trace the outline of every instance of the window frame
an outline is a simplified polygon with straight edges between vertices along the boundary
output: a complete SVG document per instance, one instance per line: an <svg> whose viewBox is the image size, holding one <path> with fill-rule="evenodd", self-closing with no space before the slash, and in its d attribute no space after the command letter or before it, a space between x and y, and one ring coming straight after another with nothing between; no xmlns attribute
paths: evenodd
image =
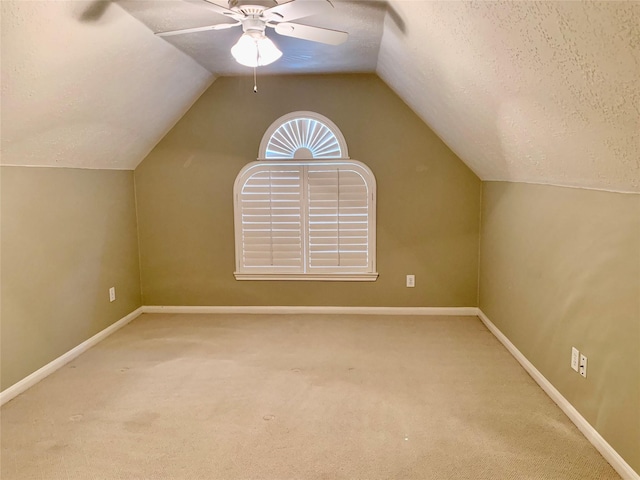
<svg viewBox="0 0 640 480"><path fill-rule="evenodd" d="M349 158L346 141L339 128L327 117L312 111L296 111L284 115L275 120L266 130L261 142L257 160L244 166L238 174L233 186L235 251L235 268L234 275L237 280L356 281L375 281L378 277L376 262L376 216L377 188L375 176L368 166L361 162ZM331 266L311 266L312 256L310 249L311 225L309 218L310 202L309 195L313 195L308 184L309 166L320 167L334 165L348 167L359 171L366 188L367 222L367 265L354 267L338 266L330 272ZM280 265L244 267L242 261L245 257L243 230L243 213L240 195L245 184L259 168L269 169L275 166L300 168L299 182L300 206L300 256L297 255L297 248L292 250L286 249L288 235L284 234L285 241L279 245L286 248L277 251L286 262L301 260L295 267ZM314 142L322 151L325 137L307 133L316 128L314 123L308 130L298 127L280 130L289 122L307 119L318 122L322 130L332 134L339 148L339 158L333 155L310 158L297 158L295 150L292 157L267 157L267 150L272 139L288 146L294 146L298 142L298 149L308 147L312 150ZM349 241L344 244L345 250L341 250L341 239L349 238L348 234L343 237L340 232L342 221L340 197L338 192L336 208L336 234L338 263L342 260L339 255L346 256L345 261L359 262L359 251L348 249ZM258 233L255 253L258 264L262 254L260 237ZM322 263L330 253L321 248L315 261ZM357 209L363 207L357 205L345 206L353 211L343 217L358 216ZM339 193L342 185L339 172L335 183ZM284 220L284 229L278 232L288 232L290 223ZM276 187L287 191L288 187L285 182ZM286 137L274 137L277 131L284 132ZM352 226L361 222L356 221L351 223L352 233L359 229ZM324 235L316 230L315 238L323 239ZM344 184L345 189L353 188L357 190L358 186ZM260 212L248 215L258 215L257 221L261 223ZM270 190L268 202L273 202ZM270 248L272 258L276 250ZM313 225L323 225L321 220ZM357 232L353 237L360 237ZM272 217L270 225L274 225ZM292 238L298 238L296 233Z"/></svg>
<svg viewBox="0 0 640 480"><path fill-rule="evenodd" d="M235 270L234 275L237 280L278 280L323 281L375 281L378 277L376 266L376 204L377 190L375 178L372 171L363 163L352 159L312 160L260 160L249 163L239 173L234 184L234 222L235 244ZM302 183L302 203L303 213L301 213L302 255L302 271L294 272L284 272L253 267L243 267L241 260L244 254L243 244L242 211L240 200L241 191L248 179L258 172L274 166L299 167L306 173L309 166L331 166L333 165L354 168L360 172L367 190L367 217L368 227L367 246L368 264L366 268L337 267L332 271L321 272L319 267L311 267L308 249L309 226L308 215L309 202L307 196L307 174L303 173L301 177Z"/></svg>

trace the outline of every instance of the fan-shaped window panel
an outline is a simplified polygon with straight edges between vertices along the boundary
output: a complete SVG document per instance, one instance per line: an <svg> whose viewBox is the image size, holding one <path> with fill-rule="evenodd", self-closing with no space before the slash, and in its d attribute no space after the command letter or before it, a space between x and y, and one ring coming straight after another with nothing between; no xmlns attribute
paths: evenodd
<svg viewBox="0 0 640 480"><path fill-rule="evenodd" d="M337 126L327 118L314 112L305 112L290 113L275 121L267 130L264 136L260 147L259 158L268 159L328 159L349 158L345 140Z"/></svg>

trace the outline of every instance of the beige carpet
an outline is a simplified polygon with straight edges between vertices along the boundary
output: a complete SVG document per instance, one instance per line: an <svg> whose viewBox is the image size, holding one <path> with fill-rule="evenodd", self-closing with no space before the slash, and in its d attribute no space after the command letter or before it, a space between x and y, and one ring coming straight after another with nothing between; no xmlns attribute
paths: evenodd
<svg viewBox="0 0 640 480"><path fill-rule="evenodd" d="M607 479L620 478L476 317L299 316L165 315L143 316L1 408L1 480L180 479Z"/></svg>

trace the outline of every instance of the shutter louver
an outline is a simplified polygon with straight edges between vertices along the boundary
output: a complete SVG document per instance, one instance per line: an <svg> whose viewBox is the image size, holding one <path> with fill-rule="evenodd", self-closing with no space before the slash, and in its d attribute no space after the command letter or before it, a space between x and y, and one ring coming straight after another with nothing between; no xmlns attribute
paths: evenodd
<svg viewBox="0 0 640 480"><path fill-rule="evenodd" d="M368 249L369 229L369 198L367 186L361 174L346 166L307 166L308 222L308 241L309 245L308 260L309 269L331 269L339 266L341 270L366 271L369 267Z"/></svg>
<svg viewBox="0 0 640 480"><path fill-rule="evenodd" d="M272 159L288 159L295 158L298 149L303 148L309 150L313 158L341 158L343 153L337 138L330 128L319 120L308 118L296 118L280 125L272 134L266 147L265 158Z"/></svg>
<svg viewBox="0 0 640 480"><path fill-rule="evenodd" d="M303 268L302 187L302 168L297 166L285 167L264 167L246 179L240 194L242 249L242 257L241 266L244 271L265 269L272 271L300 272Z"/></svg>

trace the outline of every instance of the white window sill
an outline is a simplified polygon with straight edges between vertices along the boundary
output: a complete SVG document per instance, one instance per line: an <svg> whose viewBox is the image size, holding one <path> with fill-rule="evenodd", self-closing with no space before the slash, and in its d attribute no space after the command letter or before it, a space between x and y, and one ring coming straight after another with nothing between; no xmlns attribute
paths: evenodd
<svg viewBox="0 0 640 480"><path fill-rule="evenodd" d="M256 273L242 273L234 272L236 280L267 280L271 281L275 280L280 281L352 281L358 281L369 282L376 281L378 277L378 273L355 273L343 274L329 273L325 274L317 273L306 274L294 273L287 274L283 273L272 274Z"/></svg>

